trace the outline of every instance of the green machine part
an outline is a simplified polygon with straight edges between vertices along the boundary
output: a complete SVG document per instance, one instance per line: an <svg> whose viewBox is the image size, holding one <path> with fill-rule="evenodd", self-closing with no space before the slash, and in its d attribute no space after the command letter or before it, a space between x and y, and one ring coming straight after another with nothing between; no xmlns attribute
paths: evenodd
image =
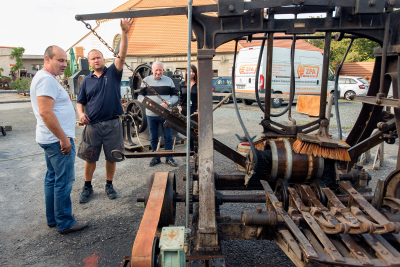
<svg viewBox="0 0 400 267"><path fill-rule="evenodd" d="M185 267L186 261L184 249L185 231L185 227L163 227L161 233L159 246L160 250L162 267Z"/></svg>

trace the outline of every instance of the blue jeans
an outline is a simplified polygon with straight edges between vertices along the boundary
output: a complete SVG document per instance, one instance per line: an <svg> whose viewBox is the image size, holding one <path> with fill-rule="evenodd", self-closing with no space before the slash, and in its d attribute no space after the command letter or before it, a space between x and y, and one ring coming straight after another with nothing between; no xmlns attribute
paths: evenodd
<svg viewBox="0 0 400 267"><path fill-rule="evenodd" d="M166 121L162 118L157 116L147 116L147 120L149 128L150 138L151 147L153 152L157 149L158 141L159 136L158 135L159 125L161 124L164 137L164 140L165 150L172 150L173 143L172 136L172 129L170 128L164 128L162 124ZM172 159L172 157L167 157L166 160ZM155 157L156 159L160 159L159 157Z"/></svg>
<svg viewBox="0 0 400 267"><path fill-rule="evenodd" d="M75 150L75 146L72 138L70 138L72 148L69 154L62 154L60 142L48 144L38 144L44 149L47 168L44 185L47 225L57 224L57 230L60 231L67 229L73 226L76 222L72 215L72 208L70 195L75 178L75 174L74 167L76 151Z"/></svg>

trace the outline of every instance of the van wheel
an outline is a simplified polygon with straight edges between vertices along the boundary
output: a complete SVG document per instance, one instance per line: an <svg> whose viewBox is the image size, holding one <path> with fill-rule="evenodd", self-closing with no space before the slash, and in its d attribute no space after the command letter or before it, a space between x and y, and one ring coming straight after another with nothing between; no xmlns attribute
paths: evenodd
<svg viewBox="0 0 400 267"><path fill-rule="evenodd" d="M282 103L282 99L278 98L272 98L271 100L271 104L273 108L277 108L281 107Z"/></svg>
<svg viewBox="0 0 400 267"><path fill-rule="evenodd" d="M350 90L351 91L347 91L344 96L344 97L346 100L351 101L351 98L349 98L353 95L355 95L355 92Z"/></svg>
<svg viewBox="0 0 400 267"><path fill-rule="evenodd" d="M252 105L254 101L253 100L249 100L243 99L244 104L247 105Z"/></svg>

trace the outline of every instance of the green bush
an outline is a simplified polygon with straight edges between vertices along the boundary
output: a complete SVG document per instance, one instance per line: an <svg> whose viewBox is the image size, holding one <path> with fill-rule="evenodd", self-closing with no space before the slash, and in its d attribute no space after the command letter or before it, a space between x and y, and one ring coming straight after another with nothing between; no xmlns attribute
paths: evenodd
<svg viewBox="0 0 400 267"><path fill-rule="evenodd" d="M11 82L10 85L11 89L21 91L28 91L30 90L30 86L32 79L30 78L21 78Z"/></svg>

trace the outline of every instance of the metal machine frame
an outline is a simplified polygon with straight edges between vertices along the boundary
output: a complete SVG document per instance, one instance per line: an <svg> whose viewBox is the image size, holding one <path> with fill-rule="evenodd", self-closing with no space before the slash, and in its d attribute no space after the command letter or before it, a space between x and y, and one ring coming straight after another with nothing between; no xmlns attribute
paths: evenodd
<svg viewBox="0 0 400 267"><path fill-rule="evenodd" d="M297 266L309 266L313 264L349 266L400 266L400 194L400 158L395 169L385 180L380 181L373 196L365 194L370 176L360 167L355 165L360 154L382 142L394 143L400 121L399 81L400 27L400 11L393 10L400 7L400 0L272 0L245 2L237 0L220 0L216 5L194 6L192 13L193 29L197 42L198 75L199 81L198 99L199 113L197 122L192 121L191 139L198 139L198 163L191 177L198 185L190 195L190 203L198 202L198 209L194 207L192 230L187 242L188 251L186 256L189 266L223 266L224 262L220 250L220 241L226 239L273 239ZM277 170L276 180L259 171L262 161L258 156L256 148L262 151L271 151L281 166L283 153L288 156L285 160L296 158L293 164L299 168L302 163L318 165L312 158L302 158L291 151L291 141L316 130L319 135L327 137L329 122L325 116L330 46L333 32L337 32L335 40L340 40L347 34L370 39L382 46L374 50L376 60L369 90L367 96L354 96L354 100L362 102L363 106L358 118L346 141L349 146L350 162L325 160L325 166L331 164L334 171L325 181L314 178L294 177L294 172L284 174ZM255 33L267 33L267 52L268 58L265 94L265 113L262 121L263 137L254 143L250 155L245 157L213 138L212 61L217 47L229 41L239 39L246 36L249 41ZM283 125L271 120L271 91L273 36L276 31L295 35L325 32L325 41L319 119L304 125ZM144 221L153 221L152 229L147 236L140 235L141 239L153 239L157 232L154 225L156 219L159 227L170 223L165 216L169 216L176 202L184 201L186 197L173 191L175 179L160 173L150 178L146 197L146 210L139 232L145 226ZM77 20L107 19L172 15L188 15L187 7L178 7L125 12L83 15L76 15ZM241 218L219 216L218 206L226 202L266 202L266 211L259 209L255 212L244 211ZM219 175L214 172L214 149L246 168L246 175ZM185 121L146 98L143 105L166 119L169 126L185 135ZM147 247L147 252L139 252L136 239L132 256L125 259L123 266L154 266L154 249ZM264 195L224 195L219 192L227 188L231 190L256 189L264 190ZM298 13L326 13L326 18L298 19ZM275 14L295 14L295 19L274 19ZM393 99L386 98L391 83L393 87ZM394 114L382 110L384 106L394 107ZM208 16L208 12L217 12L218 16ZM150 208L158 215L152 219ZM275 184L275 192L270 186ZM375 128L380 129L371 135ZM153 247L155 242L147 245Z"/></svg>

